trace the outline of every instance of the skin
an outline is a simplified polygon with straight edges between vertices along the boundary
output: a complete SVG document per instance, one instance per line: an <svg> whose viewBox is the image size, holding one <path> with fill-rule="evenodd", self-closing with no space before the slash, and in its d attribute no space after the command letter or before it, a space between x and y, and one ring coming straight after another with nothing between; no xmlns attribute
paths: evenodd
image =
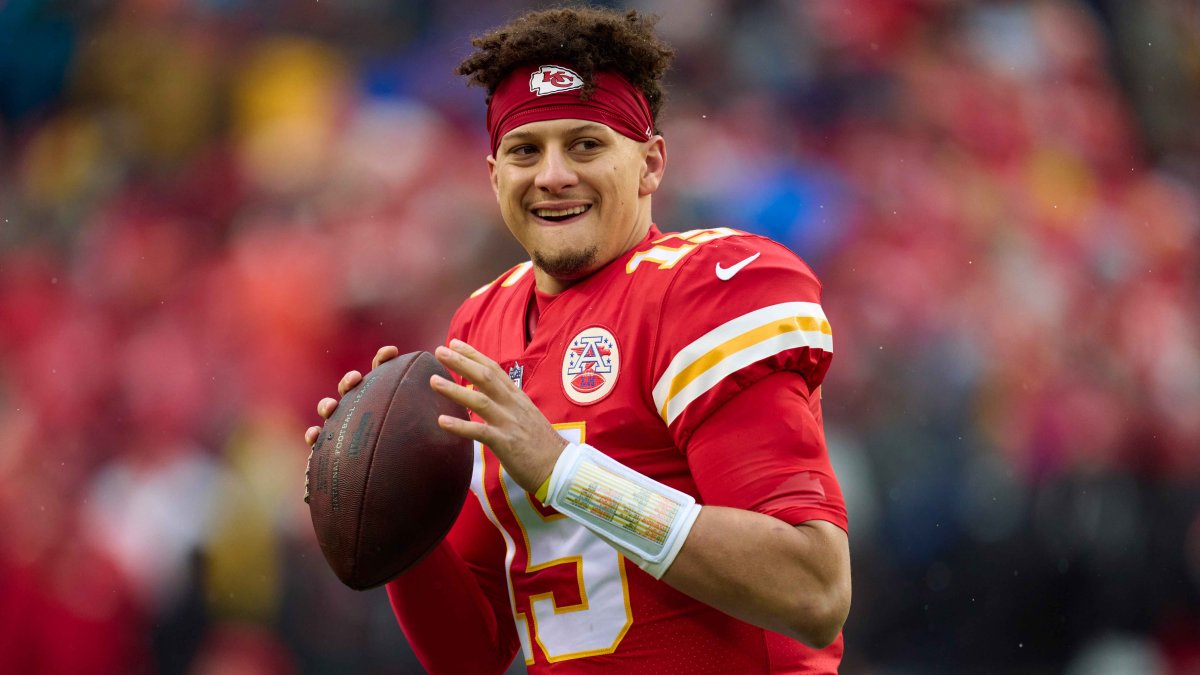
<svg viewBox="0 0 1200 675"><path fill-rule="evenodd" d="M642 240L651 226L651 197L661 182L666 162L666 145L661 135L641 143L621 135L604 125L583 120L563 119L531 123L515 128L504 136L494 156L487 157L490 181L506 225L534 261L537 288L554 295L618 257ZM588 211L563 222L553 222L538 216L538 209L562 209L582 206Z"/></svg>
<svg viewBox="0 0 1200 675"><path fill-rule="evenodd" d="M662 178L667 153L661 135L641 143L620 135L605 126L576 120L552 120L524 125L506 134L495 156L487 157L491 182L507 226L532 257L538 289L557 294L619 256L643 239L651 224L650 201ZM791 526L773 517L739 509L705 506L679 554L662 580L680 591L749 623L787 635L819 649L835 640L848 615L851 593L848 537L832 523L816 520ZM493 360L460 340L436 349L436 359L474 386L470 389L435 375L429 383L436 392L474 411L484 422L466 421L444 415L437 420L444 429L490 447L516 482L532 494L547 479L566 443L534 404ZM538 216L538 209L563 209L582 206L588 210L562 224ZM361 372L351 370L337 384L342 397L362 380ZM336 410L337 399L325 398L318 403L318 414L326 419ZM372 368L400 354L395 346L378 350ZM310 446L315 442L321 428L313 425L304 436Z"/></svg>

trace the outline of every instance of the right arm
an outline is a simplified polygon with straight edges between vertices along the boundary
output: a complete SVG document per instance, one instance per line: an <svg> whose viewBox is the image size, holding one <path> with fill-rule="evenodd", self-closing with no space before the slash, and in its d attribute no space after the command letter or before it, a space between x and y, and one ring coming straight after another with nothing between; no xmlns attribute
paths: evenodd
<svg viewBox="0 0 1200 675"><path fill-rule="evenodd" d="M507 588L503 573L503 542L496 532L483 530L490 527L474 497L468 496L463 512L450 535L428 555L385 587L398 622L418 659L430 673L503 673L511 663L519 645L507 595ZM480 549L496 549L499 543L500 560L480 565L479 553L493 559L495 551L487 552Z"/></svg>
<svg viewBox="0 0 1200 675"><path fill-rule="evenodd" d="M469 495L451 532L434 550L403 574L387 584L386 589L396 618L416 656L430 673L504 673L519 648L504 576L504 542L487 521L477 500ZM357 371L349 371L338 384L338 393L342 397L361 382L364 377ZM319 415L327 420L337 408L338 400L325 397L317 405ZM397 347L380 348L373 360L372 368L399 355ZM305 432L305 440L311 448L319 435L322 427L312 426Z"/></svg>

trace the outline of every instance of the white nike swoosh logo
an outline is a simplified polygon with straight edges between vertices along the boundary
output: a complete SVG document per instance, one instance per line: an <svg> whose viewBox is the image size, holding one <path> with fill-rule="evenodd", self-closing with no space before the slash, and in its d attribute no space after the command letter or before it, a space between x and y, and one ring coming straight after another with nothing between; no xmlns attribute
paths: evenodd
<svg viewBox="0 0 1200 675"><path fill-rule="evenodd" d="M756 252L755 254L725 269L718 261L715 268L716 275L720 280L727 281L731 279L742 269L748 265L760 256L761 252Z"/></svg>

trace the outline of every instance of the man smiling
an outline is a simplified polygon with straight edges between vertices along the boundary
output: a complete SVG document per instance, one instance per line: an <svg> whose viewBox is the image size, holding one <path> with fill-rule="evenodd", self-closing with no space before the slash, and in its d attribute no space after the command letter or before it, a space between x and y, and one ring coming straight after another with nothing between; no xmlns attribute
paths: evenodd
<svg viewBox="0 0 1200 675"><path fill-rule="evenodd" d="M519 650L530 672L835 673L842 654L841 630L851 603L845 507L823 441L819 388L832 358L832 339L815 276L792 252L768 239L722 228L663 234L652 221L651 203L666 170L667 143L657 130L662 78L672 55L643 16L588 9L563 9L531 13L474 41L477 50L458 71L488 90L489 174L503 220L531 257L471 295L458 310L437 358L456 375L454 382L434 376L431 387L471 410L471 420L438 419L443 428L477 442L472 493L450 535L431 555L387 586L396 616L418 657L432 673L501 673ZM338 383L342 395L362 380L355 370ZM326 397L317 406L323 418L332 414L337 401ZM397 355L395 347L383 347L373 365Z"/></svg>
<svg viewBox="0 0 1200 675"><path fill-rule="evenodd" d="M506 224L532 258L538 288L555 294L629 250L644 237L650 226L649 197L657 188L665 161L665 145L660 136L645 149L604 125L573 119L560 119L526 124L505 135L494 155L487 157L492 181Z"/></svg>

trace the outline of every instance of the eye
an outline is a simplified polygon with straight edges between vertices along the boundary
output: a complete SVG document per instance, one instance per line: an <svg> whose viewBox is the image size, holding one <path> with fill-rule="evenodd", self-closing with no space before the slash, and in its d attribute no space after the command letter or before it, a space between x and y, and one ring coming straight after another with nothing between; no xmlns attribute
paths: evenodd
<svg viewBox="0 0 1200 675"><path fill-rule="evenodd" d="M508 151L507 153L518 156L527 156L536 152L536 147L531 144L523 144L512 147Z"/></svg>
<svg viewBox="0 0 1200 675"><path fill-rule="evenodd" d="M591 151L597 149L601 146L601 143L595 139L587 138L576 141L572 146L572 150L587 151Z"/></svg>

